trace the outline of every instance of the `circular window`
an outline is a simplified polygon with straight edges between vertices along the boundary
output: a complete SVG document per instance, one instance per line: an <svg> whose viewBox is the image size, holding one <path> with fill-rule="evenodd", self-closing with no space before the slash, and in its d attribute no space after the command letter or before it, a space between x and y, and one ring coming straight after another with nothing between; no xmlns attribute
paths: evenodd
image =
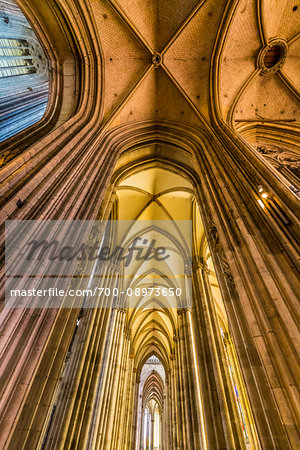
<svg viewBox="0 0 300 450"><path fill-rule="evenodd" d="M288 48L286 41L282 39L278 40L278 39L271 42L265 47L261 51L258 58L258 66L261 70L263 74L272 74L278 71L283 65L286 59Z"/></svg>
<svg viewBox="0 0 300 450"><path fill-rule="evenodd" d="M278 64L281 58L282 54L282 49L280 46L276 45L272 47L266 52L266 53L264 57L264 64L266 68L271 68Z"/></svg>

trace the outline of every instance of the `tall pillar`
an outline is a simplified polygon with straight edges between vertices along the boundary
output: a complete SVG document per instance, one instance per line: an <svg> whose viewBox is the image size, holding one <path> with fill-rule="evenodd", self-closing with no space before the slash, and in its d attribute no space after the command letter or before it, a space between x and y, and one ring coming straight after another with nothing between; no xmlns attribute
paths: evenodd
<svg viewBox="0 0 300 450"><path fill-rule="evenodd" d="M125 421L128 415L129 401L127 394L131 397L132 396L131 387L131 383L128 381L132 374L132 359L129 354L130 350L131 332L124 323L123 336L123 345L121 342L121 356L118 380L117 384L118 384L117 396L114 410L115 412L113 422L113 428L112 428L114 436L111 442L111 448L118 448L121 441L123 446L126 440L122 440L126 431L126 423ZM127 416L124 415L127 411ZM125 309L123 313L126 313Z"/></svg>
<svg viewBox="0 0 300 450"><path fill-rule="evenodd" d="M118 379L120 375L120 363L122 355L123 345L123 331L125 320L125 311L119 308L116 308L116 329L113 346L109 361L110 371L109 369L108 378L109 382L105 385L106 391L106 400L102 407L102 417L100 421L98 433L100 433L96 448L110 449L113 438L113 424L115 412L115 405L117 398Z"/></svg>
<svg viewBox="0 0 300 450"><path fill-rule="evenodd" d="M179 407L178 401L179 399L178 389L176 381L178 369L176 361L175 349L174 354L170 355L170 364L171 368L170 370L170 374L169 395L172 413L170 416L169 425L171 432L172 443L175 448L182 448L182 437L181 439L182 432L180 424L179 411L178 413ZM176 349L177 336L174 336L173 339L175 343L175 347Z"/></svg>
<svg viewBox="0 0 300 450"><path fill-rule="evenodd" d="M150 450L154 450L154 434L155 418L153 418L153 412L152 410L151 417L151 437L150 446Z"/></svg>
<svg viewBox="0 0 300 450"><path fill-rule="evenodd" d="M211 289L209 278L209 271L207 265L201 265L201 274L204 287L205 297L204 297L208 313L209 328L211 332L210 336L212 340L211 344L214 357L215 369L218 374L219 394L220 398L221 410L226 413L226 420L223 415L223 425L227 441L230 442L230 439L242 448L245 448L245 442L242 433L240 422L230 378L226 358L224 351L220 330L220 325L217 318L215 304Z"/></svg>
<svg viewBox="0 0 300 450"><path fill-rule="evenodd" d="M257 438L257 434L251 409L249 403L243 379L241 373L232 337L227 332L224 338L224 342L228 355L229 363L233 372L233 382L237 383L238 395L238 399L241 405L242 412L241 410L242 417L241 419L245 424L246 429L250 444L255 448L259 448L259 444Z"/></svg>
<svg viewBox="0 0 300 450"><path fill-rule="evenodd" d="M164 423L163 416L164 415L160 414L159 419L159 450L163 450L164 433L165 433L164 427Z"/></svg>
<svg viewBox="0 0 300 450"><path fill-rule="evenodd" d="M175 347L175 353L176 357L175 361L177 366L176 377L177 393L177 397L176 401L178 404L177 412L178 416L179 432L179 436L182 448L186 448L187 442L187 435L186 428L188 425L186 420L186 416L187 412L186 408L190 407L185 403L186 387L183 378L183 374L184 362L182 361L183 357L181 349L181 345L182 335L178 334Z"/></svg>
<svg viewBox="0 0 300 450"><path fill-rule="evenodd" d="M130 450L131 450L131 437L133 430L133 422L136 416L134 408L135 408L136 388L139 384L139 381L137 379L136 369L134 367L134 356L131 352L130 348L131 344L131 330L126 329L124 333L127 340L128 341L124 365L125 378L124 383L124 404L120 405L122 426L121 430L123 429L122 433L119 433L118 440L118 445L125 446Z"/></svg>
<svg viewBox="0 0 300 450"><path fill-rule="evenodd" d="M215 308L214 300L211 293L207 267L198 262L194 264L194 272L193 283L194 295L193 308L191 316L194 326L200 333L195 335L197 361L199 365L198 374L200 383L204 414L205 430L208 448L236 447L241 448L245 448L245 444L240 426L237 410L228 371Z"/></svg>
<svg viewBox="0 0 300 450"><path fill-rule="evenodd" d="M143 428L144 418L144 412L142 408L142 404L140 403L139 394L140 380L140 376L141 375L137 376L137 369L133 367L132 388L132 393L134 393L134 398L131 398L131 407L132 415L128 418L127 427L127 443L128 449L135 450L139 450L142 445ZM139 410L141 413L139 416Z"/></svg>
<svg viewBox="0 0 300 450"><path fill-rule="evenodd" d="M144 449L145 445L145 432L146 414L146 409L144 409L141 414L141 421L140 438L140 442L139 446L137 450Z"/></svg>
<svg viewBox="0 0 300 450"><path fill-rule="evenodd" d="M259 444L262 448L277 448L288 449L298 445L300 435L298 426L299 394L296 390L298 366L295 343L299 340L296 299L299 288L299 259L296 255L295 246L299 229L298 220L295 215L298 210L296 197L288 188L257 156L257 152L242 142L236 132L217 119L214 123L215 130L221 141L199 156L199 170L206 174L199 190L199 207L228 317L230 331L236 346L255 422ZM267 193L267 199L261 198L259 191L261 185Z"/></svg>
<svg viewBox="0 0 300 450"><path fill-rule="evenodd" d="M146 450L150 450L150 428L151 424L150 419L150 414L148 409L147 415L146 435L145 446Z"/></svg>
<svg viewBox="0 0 300 450"><path fill-rule="evenodd" d="M190 359L190 353L187 348L186 321L185 314L187 309L181 308L177 309L178 321L178 341L179 345L177 351L177 359L179 363L179 371L182 377L182 403L181 407L184 414L182 419L183 431L183 442L186 447L188 442L191 448L195 448L194 433L198 429L197 424L193 423L193 414L197 414L197 406L195 403L195 396L191 397L191 386L190 373L192 369L192 362Z"/></svg>

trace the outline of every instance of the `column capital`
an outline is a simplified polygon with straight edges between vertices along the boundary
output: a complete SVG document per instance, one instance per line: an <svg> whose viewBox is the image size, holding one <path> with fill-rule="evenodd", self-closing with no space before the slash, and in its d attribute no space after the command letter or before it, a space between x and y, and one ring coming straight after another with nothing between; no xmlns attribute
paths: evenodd
<svg viewBox="0 0 300 450"><path fill-rule="evenodd" d="M108 267L108 268L113 270L115 272L120 273L121 270L120 265L114 262L109 260L110 261L104 261L104 262Z"/></svg>
<svg viewBox="0 0 300 450"><path fill-rule="evenodd" d="M205 273L210 274L210 271L206 263L207 262L204 262L202 257L196 256L198 257L194 257L193 262L192 269L193 267L193 272L197 272L199 270L203 271Z"/></svg>
<svg viewBox="0 0 300 450"><path fill-rule="evenodd" d="M128 309L124 308L120 305L114 305L112 309L115 310L116 310L123 314L126 314L127 310Z"/></svg>
<svg viewBox="0 0 300 450"><path fill-rule="evenodd" d="M192 308L189 306L180 308L177 309L177 313L180 317L183 313L184 314L188 312L191 312Z"/></svg>

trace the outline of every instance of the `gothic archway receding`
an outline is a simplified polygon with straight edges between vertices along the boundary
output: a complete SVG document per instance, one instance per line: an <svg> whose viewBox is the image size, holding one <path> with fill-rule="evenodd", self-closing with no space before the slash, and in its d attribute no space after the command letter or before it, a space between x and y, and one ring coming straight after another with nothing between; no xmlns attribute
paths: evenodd
<svg viewBox="0 0 300 450"><path fill-rule="evenodd" d="M201 425L201 408L207 414L205 403L207 392L200 391L208 380L204 377L198 364L201 357L200 349L196 347L193 326L199 327L195 322L196 310L202 316L202 308L207 308L210 323L214 323L214 337L216 350L205 348L205 352L212 352L205 364L207 369L213 360L224 370L222 381L227 387L227 402L231 404L229 409L236 421L241 446L255 445L256 433L249 403L233 342L230 336L227 316L216 277L201 218L194 181L183 169L162 158L154 158L158 147L165 147L153 144L150 148L140 148L122 155L117 164L114 191L113 217L122 220L136 219L141 221L149 219L170 221L189 220L193 223L193 251L194 255L193 272L193 295L190 299L190 308L166 307L166 301L147 302L141 297L135 307L128 310L125 320L126 332L130 339L129 355L136 378L137 386L135 391L132 439L133 448L155 449L156 411L159 411L159 449L183 444L192 431L187 423L182 424L182 432L174 429L174 421L181 421L180 414L176 415L177 408L183 408L181 413L190 417L191 425L198 427L198 437L194 430L193 446L203 445L205 429L208 425L206 420ZM180 403L189 398L190 405L187 409ZM135 154L138 159L129 167L127 163L129 157L133 162ZM191 386L194 386L196 397L192 394ZM170 272L166 272L161 275L166 276ZM139 277L142 270L139 266Z"/></svg>
<svg viewBox="0 0 300 450"><path fill-rule="evenodd" d="M127 249L133 244L137 227L142 221L192 222L192 260L188 260L188 245L178 226L165 246L175 255L174 262L160 260L154 269L137 258L131 278L124 264L114 260L103 263L105 286L137 288L137 294L109 291L107 305L96 295L92 306L86 302L87 293L76 295L77 307L65 308L67 295L43 295L47 308L32 309L33 292L24 290L22 308L10 309L5 302L0 303L0 446L12 450L17 448L119 450L137 450L138 445L181 450L297 448L299 441L299 394L297 390L299 326L299 207L298 203L299 133L299 0L185 0L176 8L173 0L16 0L35 32L51 64L48 108L42 119L1 143L0 197L2 230L6 220L37 221L108 221L108 229L119 230L114 221L131 223L122 237ZM24 80L37 75L33 55L27 53L27 42L18 47L21 65L9 68L12 76ZM155 232L161 241L167 236L159 226L141 228L146 238ZM79 266L75 282L100 284L95 274L84 277ZM171 290L146 297L145 285ZM4 293L7 278L1 270L0 287ZM4 16L0 27L10 28L10 18ZM12 49L12 38L6 36L6 47ZM3 61L13 61L17 55L6 55ZM8 10L13 0L1 0ZM0 269L6 265L3 251ZM179 289L174 302L173 288ZM0 235L2 249L6 240ZM103 250L100 241L95 250Z"/></svg>
<svg viewBox="0 0 300 450"><path fill-rule="evenodd" d="M138 450L150 448L156 450L162 450L164 441L163 432L166 432L166 428L163 424L165 421L165 408L166 410L165 399L166 392L165 383L165 374L164 369L160 361L156 356L152 355L145 363L140 374L138 410L138 414L137 418L138 422L137 427L136 444L135 446Z"/></svg>

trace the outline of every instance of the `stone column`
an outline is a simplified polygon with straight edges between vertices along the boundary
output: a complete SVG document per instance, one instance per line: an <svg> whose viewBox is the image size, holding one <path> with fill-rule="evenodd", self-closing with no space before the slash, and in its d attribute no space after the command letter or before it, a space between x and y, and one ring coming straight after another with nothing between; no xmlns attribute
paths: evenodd
<svg viewBox="0 0 300 450"><path fill-rule="evenodd" d="M182 447L182 448L186 448L186 441L187 437L186 428L188 425L186 421L186 409L185 398L186 390L185 392L186 387L184 383L183 376L184 364L182 361L183 356L181 349L181 342L182 336L178 334L177 339L175 345L175 352L176 358L175 360L177 368L176 374L177 396L176 401L178 404L177 411L178 417L179 431L179 435Z"/></svg>
<svg viewBox="0 0 300 450"><path fill-rule="evenodd" d="M150 418L150 414L148 410L147 416L146 420L147 418L146 434L146 438L145 442L146 440L145 446L147 450L150 450L150 424L151 426Z"/></svg>
<svg viewBox="0 0 300 450"><path fill-rule="evenodd" d="M153 418L153 411L150 417L151 417L151 437L150 446L150 450L154 450L154 432L155 418Z"/></svg>
<svg viewBox="0 0 300 450"><path fill-rule="evenodd" d="M196 348L195 348L199 369L198 375L201 388L201 394L203 403L205 430L208 448L213 447L231 446L234 447L245 448L245 444L239 422L235 401L229 376L218 322L216 315L214 300L211 293L207 267L200 263L194 266L193 288L194 292L193 307L191 318L196 329L200 331L199 335L195 335Z"/></svg>
<svg viewBox="0 0 300 450"><path fill-rule="evenodd" d="M122 440L122 438L126 432L126 425L125 421L126 417L126 411L128 417L128 408L129 398L126 396L132 396L131 387L131 383L128 383L128 376L132 376L132 359L129 354L130 350L131 332L126 325L124 325L123 336L123 342L118 381L118 387L113 424L113 429L114 437L111 442L111 446L114 448L119 448L119 444L121 441L123 446L126 440ZM126 313L125 309L123 313Z"/></svg>
<svg viewBox="0 0 300 450"><path fill-rule="evenodd" d="M140 377L137 373L137 369L133 367L132 388L132 393L134 393L134 397L131 398L131 408L132 413L127 422L127 441L128 449L135 450L139 450L142 443L142 436L143 430L142 426L144 418L143 417L144 412L143 412L139 397L140 383ZM139 415L139 411L141 411L140 417Z"/></svg>
<svg viewBox="0 0 300 450"><path fill-rule="evenodd" d="M256 426L259 445L265 448L292 448L298 445L300 435L298 423L299 393L296 389L298 366L295 343L299 341L299 331L297 327L297 293L299 289L299 259L296 254L295 240L299 234L299 221L295 214L298 209L296 197L281 180L259 159L255 150L243 142L236 133L221 121L216 120L214 126L217 134L222 141L211 147L209 151L200 152L198 160L200 171L206 174L199 188L199 206L228 316L230 331L236 346ZM259 185L269 194L266 199L260 198Z"/></svg>
<svg viewBox="0 0 300 450"><path fill-rule="evenodd" d="M164 434L165 434L164 425L163 415L161 414L160 413L159 420L159 450L163 450Z"/></svg>
<svg viewBox="0 0 300 450"><path fill-rule="evenodd" d="M122 356L123 346L123 331L125 320L125 311L117 307L116 310L116 315L117 325L113 347L109 363L110 369L106 383L107 392L106 401L102 409L102 415L103 419L100 423L101 436L97 445L97 448L104 448L110 449L114 437L113 433L114 433L113 427L115 412L115 404L117 400L118 381L120 374L120 364Z"/></svg>
<svg viewBox="0 0 300 450"><path fill-rule="evenodd" d="M254 422L253 416L248 399L248 398L238 361L232 337L226 331L226 336L224 337L226 349L233 373L233 380L236 384L238 389L239 396L239 400L241 404L242 410L246 428L250 443L254 448L259 448L259 445L257 437L257 433Z"/></svg>
<svg viewBox="0 0 300 450"><path fill-rule="evenodd" d="M146 409L144 409L141 414L141 420L140 437L140 444L137 450L144 449L145 435L144 431L145 427L146 415Z"/></svg>
<svg viewBox="0 0 300 450"><path fill-rule="evenodd" d="M181 407L183 416L182 417L182 422L183 442L186 447L188 442L192 449L194 447L193 426L191 409L196 407L195 403L195 395L192 400L190 396L190 384L189 373L191 369L191 362L187 353L186 342L186 323L184 315L186 311L184 308L178 308L177 312L178 318L178 348L176 354L179 365L179 369L182 379L182 403Z"/></svg>
<svg viewBox="0 0 300 450"><path fill-rule="evenodd" d="M174 352L170 357L170 367L171 365L170 373L169 396L172 414L170 414L169 423L169 428L171 431L172 445L176 448L180 448L180 445L182 445L180 422L178 410L179 409L178 400L178 395L176 379L178 370L176 360L175 349ZM175 345L177 340L177 336L174 336L173 341L174 339Z"/></svg>
<svg viewBox="0 0 300 450"><path fill-rule="evenodd" d="M186 414L189 425L187 428L187 440L192 448L205 448L205 440L203 418L203 408L202 401L200 397L200 390L198 378L199 376L196 367L197 362L195 358L194 337L193 335L192 324L190 317L191 313L191 309L187 307L185 308L179 308L178 311L179 320L178 327L179 338L182 343L181 351L183 355L184 365L186 369L186 381L185 390L187 398L185 403L187 410Z"/></svg>
<svg viewBox="0 0 300 450"><path fill-rule="evenodd" d="M135 418L135 409L134 411L135 404L136 386L139 386L139 382L136 377L136 370L134 367L134 363L133 354L130 353L131 337L131 332L129 332L128 337L128 351L126 355L126 369L124 369L126 374L126 378L124 384L124 406L121 406L121 411L123 427L123 432L120 434L119 445L121 442L123 446L125 441L127 448L131 450L131 435L133 428L133 421ZM129 357L127 356L129 351Z"/></svg>

